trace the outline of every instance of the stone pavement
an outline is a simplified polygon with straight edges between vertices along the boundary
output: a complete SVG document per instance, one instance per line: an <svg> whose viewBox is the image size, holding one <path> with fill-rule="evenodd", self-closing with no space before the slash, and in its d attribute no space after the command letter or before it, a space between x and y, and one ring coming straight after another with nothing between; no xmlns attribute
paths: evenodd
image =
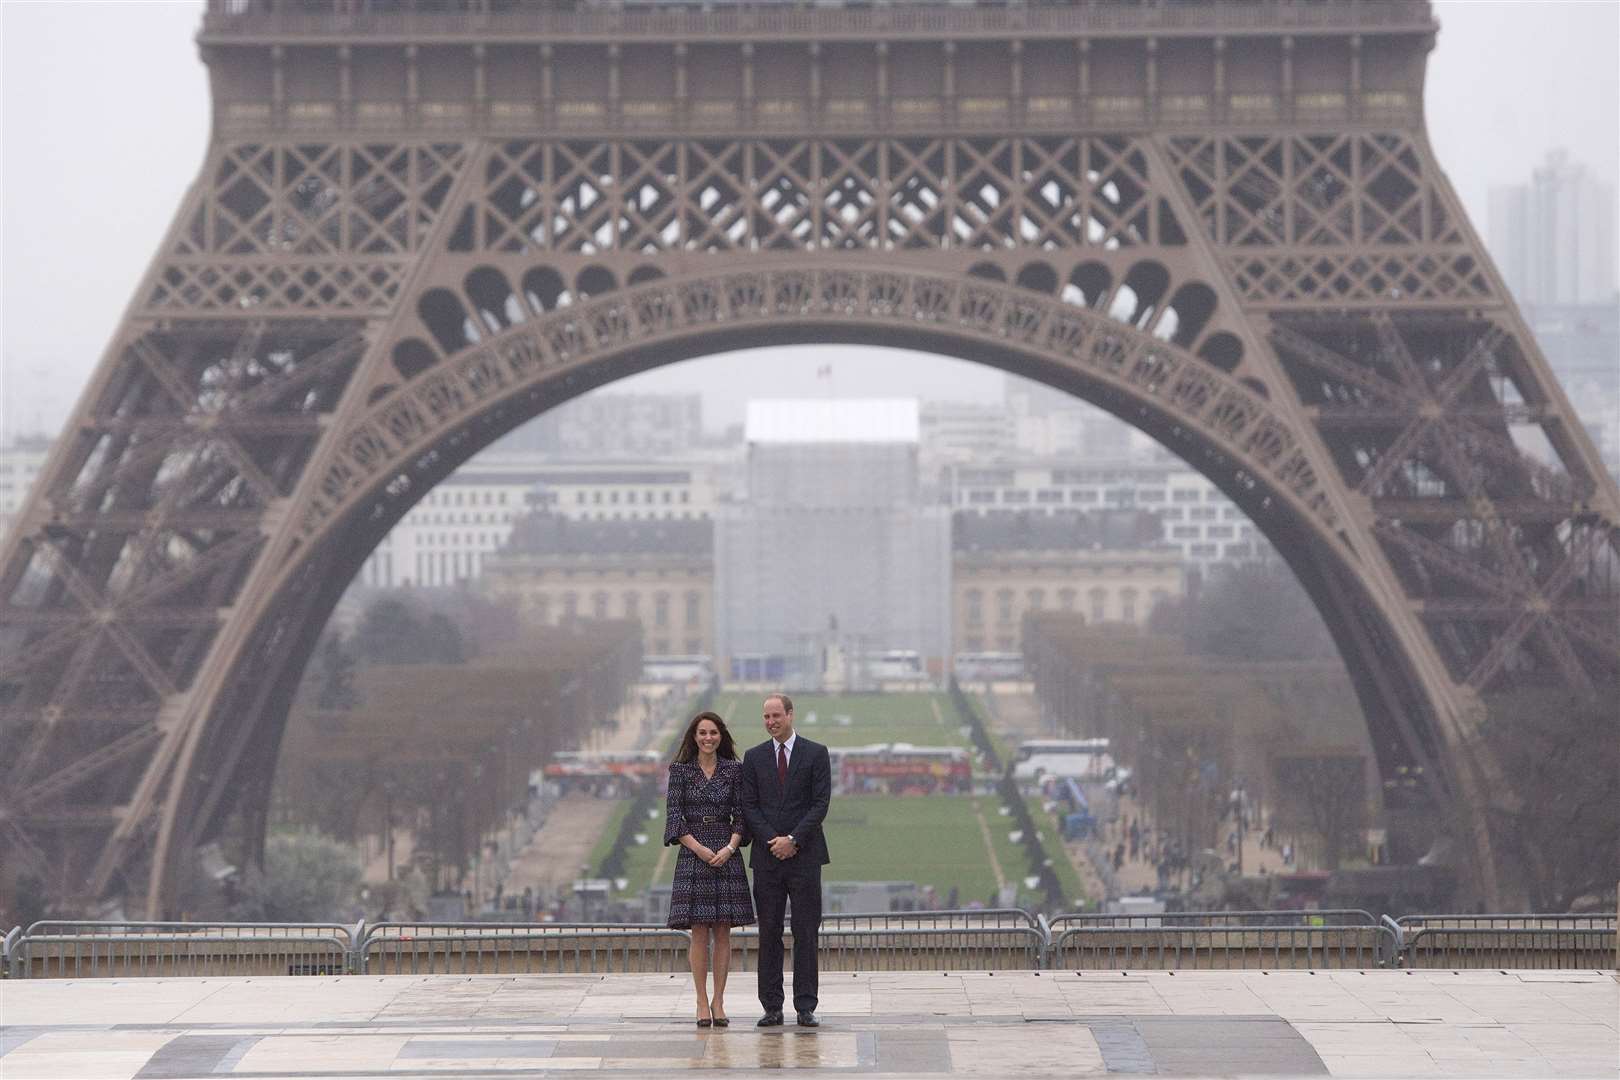
<svg viewBox="0 0 1620 1080"><path fill-rule="evenodd" d="M1066 972L825 974L821 1029L755 1029L751 974L738 974L729 997L734 1027L699 1031L692 1025L690 978L658 975L430 976L7 981L0 984L0 1072L2 1080L148 1080L214 1077L492 1077L596 1070L636 1079L685 1070L805 1070L813 1076L944 1077L1079 1077L1104 1074L1472 1077L1615 1076L1620 1062L1620 984L1607 972L1392 971Z"/></svg>

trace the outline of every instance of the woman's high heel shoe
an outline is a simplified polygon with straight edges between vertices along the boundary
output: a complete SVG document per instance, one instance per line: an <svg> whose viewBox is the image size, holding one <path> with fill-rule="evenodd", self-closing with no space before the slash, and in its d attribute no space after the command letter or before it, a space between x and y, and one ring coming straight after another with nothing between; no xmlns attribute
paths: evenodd
<svg viewBox="0 0 1620 1080"><path fill-rule="evenodd" d="M712 1019L712 1023L714 1027L721 1028L729 1027L729 1017L721 1015L714 1015ZM711 1002L711 1013L714 1013L714 1007Z"/></svg>

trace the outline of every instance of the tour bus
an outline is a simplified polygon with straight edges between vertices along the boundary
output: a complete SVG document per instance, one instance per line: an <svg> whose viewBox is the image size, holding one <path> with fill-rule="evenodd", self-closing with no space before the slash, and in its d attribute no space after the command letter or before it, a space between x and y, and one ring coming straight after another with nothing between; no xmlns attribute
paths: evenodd
<svg viewBox="0 0 1620 1080"><path fill-rule="evenodd" d="M574 791L585 791L604 796L623 796L646 780L663 778L665 770L661 754L651 750L584 751L558 751L542 771L546 779L559 785L564 795Z"/></svg>
<svg viewBox="0 0 1620 1080"><path fill-rule="evenodd" d="M646 656L643 660L643 680L652 683L707 683L713 679L713 664L711 656L698 654L694 655L674 655Z"/></svg>
<svg viewBox="0 0 1620 1080"><path fill-rule="evenodd" d="M1018 680L1024 677L1023 654L1014 652L963 652L954 655L954 669L957 680L965 682L984 682L1000 680Z"/></svg>
<svg viewBox="0 0 1620 1080"><path fill-rule="evenodd" d="M1037 780L1045 776L1070 777L1083 780L1106 780L1116 764L1108 752L1110 744L1107 738L1082 739L1043 739L1027 740L1020 744L1013 770L1015 780Z"/></svg>
<svg viewBox="0 0 1620 1080"><path fill-rule="evenodd" d="M774 686L782 683L787 672L787 657L777 654L751 653L733 653L730 658L730 681L745 683L768 683Z"/></svg>
<svg viewBox="0 0 1620 1080"><path fill-rule="evenodd" d="M839 793L933 794L938 793L970 793L972 789L972 761L967 750L961 747L914 746L905 742L852 747L831 747L828 752Z"/></svg>
<svg viewBox="0 0 1620 1080"><path fill-rule="evenodd" d="M887 650L882 652L867 655L862 658L866 673L869 677L879 681L914 681L923 679L925 674L920 653L912 650Z"/></svg>

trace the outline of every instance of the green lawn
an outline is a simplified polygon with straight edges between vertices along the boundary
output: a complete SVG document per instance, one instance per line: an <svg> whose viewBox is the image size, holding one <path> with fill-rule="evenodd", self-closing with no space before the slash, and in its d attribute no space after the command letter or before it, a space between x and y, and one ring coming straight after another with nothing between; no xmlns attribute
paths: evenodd
<svg viewBox="0 0 1620 1080"><path fill-rule="evenodd" d="M1008 882L1016 884L1021 893L1026 890L1021 879L1030 873L1027 856L1021 841L1013 841L1009 834L1016 829L1016 819L1010 815L1002 816L999 811L1002 802L999 796L993 793L976 798L990 832L993 847Z"/></svg>
<svg viewBox="0 0 1620 1080"><path fill-rule="evenodd" d="M599 873L605 859L610 855L621 828L623 820L630 809L633 801L629 799L621 799L616 803L612 815L597 838L590 855L588 865L593 868L592 873Z"/></svg>
<svg viewBox="0 0 1620 1080"><path fill-rule="evenodd" d="M996 884L974 807L982 813L1005 878L1023 891L1022 879L1031 872L1022 844L1008 838L1015 819L999 814L1000 799L996 795L908 797L836 795L826 826L833 861L823 873L827 881L899 880L934 886L943 905L953 885L957 887L959 905L993 900ZM812 739L834 746L856 746L884 742L907 742L917 745L971 745L955 723L948 697L925 694L804 696L794 701L798 729ZM627 894L634 895L650 885L662 852L663 802L658 803L656 818L645 822L646 844L631 848L626 861ZM726 718L741 751L765 738L752 697L728 694L716 701L716 711ZM1056 840L1056 830L1046 842L1066 891L1078 896L1078 880ZM629 801L608 825L594 858L595 865L606 855ZM667 880L673 872L673 850L660 875ZM851 718L846 726L835 719L841 714ZM1037 805L1031 809L1037 820L1044 818Z"/></svg>
<svg viewBox="0 0 1620 1080"><path fill-rule="evenodd" d="M1075 910L1081 900L1086 898L1079 873L1074 866L1062 841L1060 828L1053 814L1046 813L1038 796L1025 799L1031 819L1035 822L1048 857L1052 860L1054 871L1058 879L1064 900L1069 904L1064 910Z"/></svg>
<svg viewBox="0 0 1620 1080"><path fill-rule="evenodd" d="M970 746L968 738L962 734L947 700L941 696L919 693L875 695L805 695L794 699L796 729L809 738L830 746L861 746L877 743L904 742L920 746ZM758 715L742 716L744 701L732 726L740 746L751 746L766 737ZM933 706L939 704L939 717ZM849 717L847 724L838 718Z"/></svg>
<svg viewBox="0 0 1620 1080"><path fill-rule="evenodd" d="M645 844L631 847L626 855L624 876L628 879L627 887L622 894L631 895L639 894L652 883L653 872L664 849L662 843L665 822L663 805L661 801L655 807L657 817L646 820L643 830L647 838ZM672 875L676 849L670 849L670 856L665 868L665 879Z"/></svg>
<svg viewBox="0 0 1620 1080"><path fill-rule="evenodd" d="M974 798L967 796L937 796L902 798L883 796L840 796L835 798L825 826L832 862L823 871L825 881L911 881L935 887L942 905L953 885L959 889L959 904L993 898L996 885L984 848L982 831L974 814Z"/></svg>
<svg viewBox="0 0 1620 1080"><path fill-rule="evenodd" d="M996 797L944 796L905 798L836 795L825 827L834 862L823 872L827 881L901 880L934 885L942 904L952 884L959 886L959 902L988 899L994 891L994 878L984 849L983 835L973 811L977 802L983 809L997 855L1009 880L1016 881L1029 872L1021 846L1007 839L1011 819L998 816ZM663 805L657 807L657 817L645 823L646 844L632 847L625 862L626 894L636 895L650 884L662 851ZM670 878L675 852L671 849L662 877ZM622 807L611 825L614 836L624 812ZM604 842L595 858L598 865L610 846Z"/></svg>

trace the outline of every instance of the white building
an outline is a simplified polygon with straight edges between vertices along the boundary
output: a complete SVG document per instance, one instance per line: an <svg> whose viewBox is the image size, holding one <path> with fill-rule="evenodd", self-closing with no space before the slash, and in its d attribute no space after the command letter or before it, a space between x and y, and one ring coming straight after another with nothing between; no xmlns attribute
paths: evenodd
<svg viewBox="0 0 1620 1080"><path fill-rule="evenodd" d="M1159 516L1165 527L1164 541L1179 551L1186 563L1206 573L1217 563L1247 561L1268 556L1270 547L1242 511L1205 477L1180 462L1053 460L1048 459L954 466L945 470L944 489L953 509L985 513L1016 511L1052 512L1062 509L1086 511L1128 509L1147 510Z"/></svg>
<svg viewBox="0 0 1620 1080"><path fill-rule="evenodd" d="M1570 305L1612 302L1615 296L1615 191L1561 150L1550 152L1544 164L1534 170L1530 183L1492 188L1489 205L1490 250L1514 296L1524 305Z"/></svg>
<svg viewBox="0 0 1620 1080"><path fill-rule="evenodd" d="M44 436L20 439L0 448L0 541L4 540L43 467L52 442Z"/></svg>
<svg viewBox="0 0 1620 1080"><path fill-rule="evenodd" d="M719 500L715 480L718 464L706 461L653 463L620 461L558 463L552 456L536 454L488 453L478 456L431 490L388 534L366 562L356 584L375 587L444 587L479 577L485 559L505 545L519 516L538 508L578 521L695 520L710 518Z"/></svg>
<svg viewBox="0 0 1620 1080"><path fill-rule="evenodd" d="M919 413L919 447L925 474L930 472L929 465L1002 458L1011 455L1016 447L1017 423L1008 409L999 404L985 404L951 401L923 401Z"/></svg>
<svg viewBox="0 0 1620 1080"><path fill-rule="evenodd" d="M1147 452L1153 441L1116 417L1080 398L1044 384L1008 374L1004 386L1005 409L1013 423L1016 455L1028 458L1051 458L1075 455L1111 459L1131 457Z"/></svg>
<svg viewBox="0 0 1620 1080"><path fill-rule="evenodd" d="M675 460L553 462L534 470L536 506L574 520L651 520L670 519L699 520L709 518L727 493L731 462L722 459L733 455Z"/></svg>
<svg viewBox="0 0 1620 1080"><path fill-rule="evenodd" d="M510 535L514 522L529 509L528 499L534 480L523 473L506 474L485 469L474 462L435 486L385 537L363 566L357 584L374 587L421 586L445 586L479 577L484 559L498 551Z"/></svg>

